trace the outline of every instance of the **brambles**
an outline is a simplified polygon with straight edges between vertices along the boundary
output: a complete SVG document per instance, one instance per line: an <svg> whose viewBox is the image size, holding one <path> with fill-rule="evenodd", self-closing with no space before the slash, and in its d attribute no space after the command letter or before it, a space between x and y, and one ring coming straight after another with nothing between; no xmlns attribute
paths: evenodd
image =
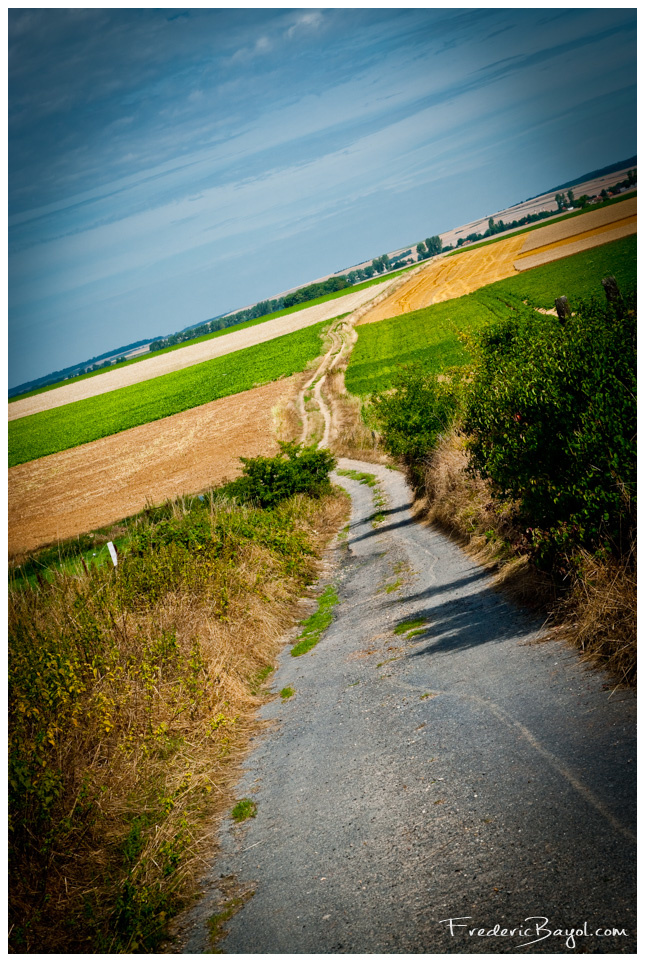
<svg viewBox="0 0 645 962"><path fill-rule="evenodd" d="M383 446L391 455L404 461L418 484L422 480L418 468L423 459L434 447L438 436L447 429L454 418L457 408L457 386L452 382L439 382L434 375L426 373L421 366L417 365L398 375L393 392L377 395L373 402L373 410L380 427Z"/></svg>

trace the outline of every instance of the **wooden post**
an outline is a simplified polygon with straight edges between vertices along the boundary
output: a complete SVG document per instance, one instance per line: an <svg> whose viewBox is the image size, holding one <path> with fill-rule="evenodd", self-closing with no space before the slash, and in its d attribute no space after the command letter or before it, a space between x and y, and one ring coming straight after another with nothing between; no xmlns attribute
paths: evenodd
<svg viewBox="0 0 645 962"><path fill-rule="evenodd" d="M619 303L622 299L620 291L614 276L608 276L602 279L602 284L605 292L606 298L609 303Z"/></svg>
<svg viewBox="0 0 645 962"><path fill-rule="evenodd" d="M561 323L565 322L567 318L571 316L571 310L566 296L560 296L555 301L555 307L557 312L558 318Z"/></svg>

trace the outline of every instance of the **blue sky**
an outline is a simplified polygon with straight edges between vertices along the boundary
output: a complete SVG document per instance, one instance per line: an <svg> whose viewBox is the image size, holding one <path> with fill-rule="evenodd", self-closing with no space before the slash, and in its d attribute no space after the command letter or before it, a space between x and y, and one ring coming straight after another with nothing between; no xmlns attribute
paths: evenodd
<svg viewBox="0 0 645 962"><path fill-rule="evenodd" d="M636 153L636 9L239 9L9 10L9 387L138 339L169 333L493 212L584 173Z"/></svg>

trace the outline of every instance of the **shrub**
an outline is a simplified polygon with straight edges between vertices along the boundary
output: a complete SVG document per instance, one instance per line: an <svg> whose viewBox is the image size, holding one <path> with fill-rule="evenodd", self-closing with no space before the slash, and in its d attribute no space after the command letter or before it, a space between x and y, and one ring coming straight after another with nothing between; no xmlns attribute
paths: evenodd
<svg viewBox="0 0 645 962"><path fill-rule="evenodd" d="M579 547L621 555L630 549L635 521L636 360L635 355L636 321L635 296L615 308L590 300L562 326L556 318L536 314L531 318L515 318L495 324L481 335L479 364L467 405L465 428L472 437L470 444L472 465L490 481L497 496L518 500L523 521L531 526L536 555L543 560Z"/></svg>
<svg viewBox="0 0 645 962"><path fill-rule="evenodd" d="M336 462L332 454L325 450L318 450L315 445L304 447L293 442L280 442L281 453L274 457L241 458L244 465L242 477L226 486L226 493L236 497L243 501L251 501L264 508L270 507L295 494L305 494L316 497L330 492L329 472L334 468Z"/></svg>
<svg viewBox="0 0 645 962"><path fill-rule="evenodd" d="M436 375L427 372L418 364L405 369L399 376L392 391L378 395L373 401L373 409L382 434L382 443L388 453L403 460L410 470L414 481L418 484L421 480L420 463L434 447L440 434L448 428L454 417L457 409L457 387L454 381L439 381Z"/></svg>

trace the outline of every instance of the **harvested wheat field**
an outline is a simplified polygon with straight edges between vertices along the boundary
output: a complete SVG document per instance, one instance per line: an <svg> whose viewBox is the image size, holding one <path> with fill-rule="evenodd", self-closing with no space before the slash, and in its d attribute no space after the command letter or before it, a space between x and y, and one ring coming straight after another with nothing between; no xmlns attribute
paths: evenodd
<svg viewBox="0 0 645 962"><path fill-rule="evenodd" d="M496 243L469 251L465 250L455 257L441 256L435 258L405 285L364 315L358 323L364 324L382 320L420 309L435 303L464 295L495 281L503 279L515 273L514 262L518 256L524 240L523 235L515 235Z"/></svg>
<svg viewBox="0 0 645 962"><path fill-rule="evenodd" d="M148 380L176 371L252 346L256 345L353 311L376 296L387 285L393 283L391 279L384 282L284 316L238 331L232 330L230 333L144 360L124 368L99 375L9 404L8 421L112 391L125 386Z"/></svg>
<svg viewBox="0 0 645 962"><path fill-rule="evenodd" d="M159 503L176 496L201 491L240 474L239 456L273 455L277 450L273 411L284 408L294 398L307 375L299 374L240 394L216 400L200 407L69 450L11 468L8 473L9 501L8 545L9 557L17 557L38 547L104 526L139 511L148 503Z"/></svg>
<svg viewBox="0 0 645 962"><path fill-rule="evenodd" d="M513 275L522 270L541 265L632 234L637 232L636 203L635 199L532 231L528 234L516 234L494 243L461 252L456 256L440 256L371 310L367 311L358 323L365 324L397 316L472 292L486 285Z"/></svg>

